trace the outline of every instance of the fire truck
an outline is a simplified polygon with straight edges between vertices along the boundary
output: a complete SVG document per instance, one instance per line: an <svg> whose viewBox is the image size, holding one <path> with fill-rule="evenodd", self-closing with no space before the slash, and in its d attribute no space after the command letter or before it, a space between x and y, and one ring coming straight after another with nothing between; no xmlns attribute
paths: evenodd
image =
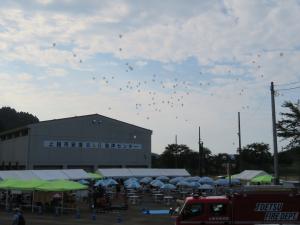
<svg viewBox="0 0 300 225"><path fill-rule="evenodd" d="M196 195L186 198L176 217L176 225L199 224L197 225L214 224L233 224L242 225L265 224L300 224L300 194L297 189L285 188L278 186L270 186L266 187L258 186L253 186L255 187L244 188L223 196L198 196Z"/></svg>

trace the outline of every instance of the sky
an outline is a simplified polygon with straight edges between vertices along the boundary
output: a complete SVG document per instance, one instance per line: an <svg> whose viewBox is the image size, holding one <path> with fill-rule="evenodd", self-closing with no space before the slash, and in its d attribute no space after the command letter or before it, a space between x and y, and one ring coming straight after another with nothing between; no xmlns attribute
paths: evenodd
<svg viewBox="0 0 300 225"><path fill-rule="evenodd" d="M215 154L222 152L236 153L238 145L238 133L237 114L241 113L241 122L242 146L255 142L263 142L269 144L273 152L270 86L271 81L275 83L277 120L281 119L280 112L285 111L281 106L284 101L298 102L300 90L300 1L294 0L166 0L162 1L154 0L29 0L23 1L1 0L0 15L0 107L7 106L36 115L41 121L96 113L143 127L152 130L152 152L161 154L167 145L175 142L176 135L178 144L185 144L194 150L198 150L198 131L201 126L201 140ZM286 144L279 139L279 149Z"/></svg>

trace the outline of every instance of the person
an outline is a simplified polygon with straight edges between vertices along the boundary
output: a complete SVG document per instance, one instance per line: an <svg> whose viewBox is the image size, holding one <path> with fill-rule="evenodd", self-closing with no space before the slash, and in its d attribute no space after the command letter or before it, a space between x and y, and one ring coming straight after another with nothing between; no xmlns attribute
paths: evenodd
<svg viewBox="0 0 300 225"><path fill-rule="evenodd" d="M26 224L25 219L22 213L22 210L19 208L15 208L14 211L13 221L12 225L24 225Z"/></svg>

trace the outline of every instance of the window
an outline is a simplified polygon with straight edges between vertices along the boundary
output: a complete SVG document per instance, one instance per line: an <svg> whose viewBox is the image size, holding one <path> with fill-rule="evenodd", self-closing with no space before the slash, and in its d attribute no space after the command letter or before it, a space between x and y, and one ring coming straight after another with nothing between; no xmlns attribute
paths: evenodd
<svg viewBox="0 0 300 225"><path fill-rule="evenodd" d="M204 209L204 205L201 203L194 203L186 205L184 209L182 211L183 219L187 219L198 216L202 214Z"/></svg>
<svg viewBox="0 0 300 225"><path fill-rule="evenodd" d="M79 142L78 145L78 147L82 148L83 145L82 142Z"/></svg>
<svg viewBox="0 0 300 225"><path fill-rule="evenodd" d="M210 213L215 216L220 216L225 214L226 212L226 204L222 203L214 203L210 205Z"/></svg>
<svg viewBox="0 0 300 225"><path fill-rule="evenodd" d="M73 148L76 147L76 143L75 142L71 142L71 145Z"/></svg>
<svg viewBox="0 0 300 225"><path fill-rule="evenodd" d="M59 140L57 143L57 147L60 148L61 146L61 142Z"/></svg>

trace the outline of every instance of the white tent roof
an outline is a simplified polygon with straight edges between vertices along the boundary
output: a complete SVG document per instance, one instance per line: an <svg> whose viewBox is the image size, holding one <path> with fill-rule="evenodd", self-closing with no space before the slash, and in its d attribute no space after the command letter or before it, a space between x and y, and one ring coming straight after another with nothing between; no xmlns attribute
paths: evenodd
<svg viewBox="0 0 300 225"><path fill-rule="evenodd" d="M0 179L4 180L5 179L14 179L29 180L34 179L51 180L64 179L69 180L90 179L90 176L82 169L64 169L62 170L18 170L0 171Z"/></svg>
<svg viewBox="0 0 300 225"><path fill-rule="evenodd" d="M180 176L184 177L186 176L190 176L190 174L184 169L163 169L163 175L170 177L176 177Z"/></svg>
<svg viewBox="0 0 300 225"><path fill-rule="evenodd" d="M24 180L26 180L39 179L38 176L35 175L32 171L33 170L18 170L20 171L16 171L16 172L19 177L19 179Z"/></svg>
<svg viewBox="0 0 300 225"><path fill-rule="evenodd" d="M62 169L64 170L60 170L66 175L67 175L70 180L75 180L86 179L90 179L90 177L87 172L86 172L82 169Z"/></svg>
<svg viewBox="0 0 300 225"><path fill-rule="evenodd" d="M70 178L67 175L60 170L32 170L32 171L39 179L46 180L58 180L63 179L67 180Z"/></svg>
<svg viewBox="0 0 300 225"><path fill-rule="evenodd" d="M38 179L38 177L34 174L33 174L31 170L12 170L8 171L0 171L0 179L4 180L5 179L16 179L25 180Z"/></svg>
<svg viewBox="0 0 300 225"><path fill-rule="evenodd" d="M16 171L0 171L0 177L2 180L7 179L19 179L18 175L14 172Z"/></svg>
<svg viewBox="0 0 300 225"><path fill-rule="evenodd" d="M166 176L170 177L185 176L190 176L190 174L184 169L164 169L138 168L101 168L97 171L105 177L147 177L147 176L151 177Z"/></svg>
<svg viewBox="0 0 300 225"><path fill-rule="evenodd" d="M131 177L132 175L129 169L125 168L121 169L122 168L107 168L103 169L98 169L98 172L104 177Z"/></svg>
<svg viewBox="0 0 300 225"><path fill-rule="evenodd" d="M269 174L262 170L245 170L239 174L233 176L233 178L236 178L237 179L249 181L254 178L260 176L265 175L269 175Z"/></svg>

